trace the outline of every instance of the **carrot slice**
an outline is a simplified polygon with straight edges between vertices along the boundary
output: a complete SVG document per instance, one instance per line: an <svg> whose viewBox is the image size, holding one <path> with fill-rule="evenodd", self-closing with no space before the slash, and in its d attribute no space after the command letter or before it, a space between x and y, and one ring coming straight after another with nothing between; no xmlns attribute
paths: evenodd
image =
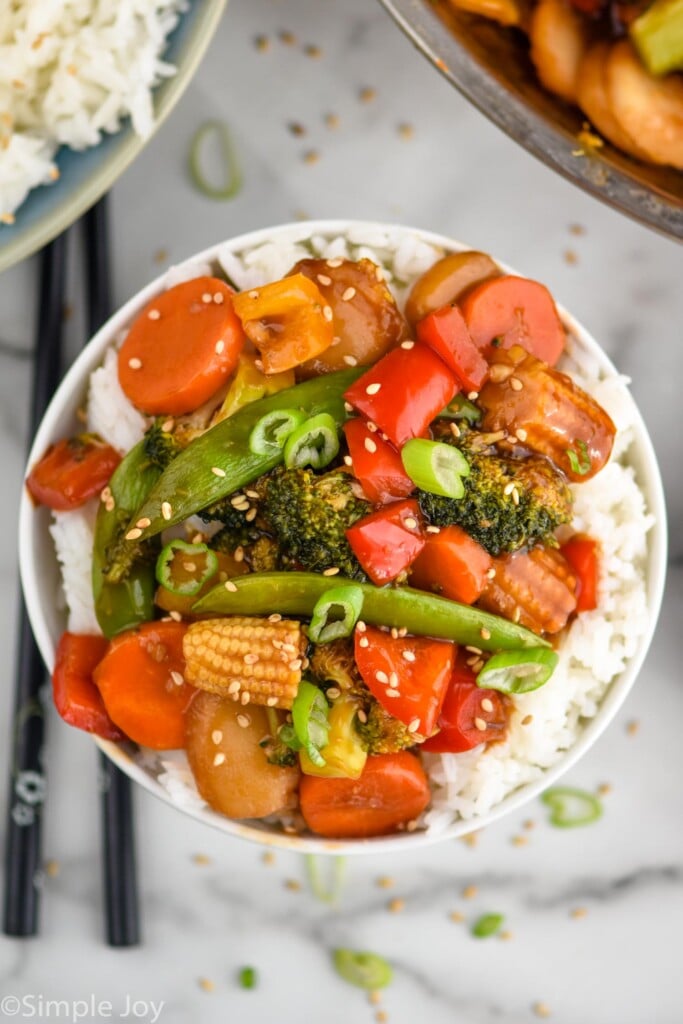
<svg viewBox="0 0 683 1024"><path fill-rule="evenodd" d="M487 574L492 564L492 558L485 549L456 524L441 529L438 534L429 534L426 539L426 545L412 566L410 580L411 586L438 593L454 601L471 604L479 598L488 581Z"/></svg>
<svg viewBox="0 0 683 1024"><path fill-rule="evenodd" d="M193 411L214 395L234 370L244 342L244 334L232 304L232 291L225 283L215 278L204 276L179 284L153 299L134 322L119 353L118 374L122 389L134 405L145 413L179 415Z"/></svg>
<svg viewBox="0 0 683 1024"><path fill-rule="evenodd" d="M564 348L565 334L551 294L542 284L529 279L509 275L492 279L477 286L465 296L461 303L461 308L474 343L482 350L490 347L507 348L518 345L552 366L557 362Z"/></svg>
<svg viewBox="0 0 683 1024"><path fill-rule="evenodd" d="M109 716L132 741L155 749L176 749L184 746L184 714L195 692L194 688L183 681L185 664L181 648L187 625L174 621L146 623L138 629L119 634L110 644L108 651L93 673L93 679L101 694Z"/></svg>

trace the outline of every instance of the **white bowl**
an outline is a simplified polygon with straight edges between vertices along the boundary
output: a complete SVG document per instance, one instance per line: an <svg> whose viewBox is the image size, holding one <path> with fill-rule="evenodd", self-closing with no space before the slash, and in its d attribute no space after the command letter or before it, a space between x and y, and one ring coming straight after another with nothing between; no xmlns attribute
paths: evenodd
<svg viewBox="0 0 683 1024"><path fill-rule="evenodd" d="M635 440L630 449L630 459L647 504L656 521L648 535L646 586L650 615L648 629L624 670L610 685L597 714L585 725L576 743L541 778L518 789L484 815L459 821L440 833L413 832L367 840L331 840L288 835L269 826L233 821L206 808L190 809L176 804L151 771L134 762L126 749L111 742L93 738L104 753L135 781L169 804L228 834L264 844L306 852L351 854L417 848L442 839L458 837L485 826L523 805L557 780L593 745L624 701L641 668L653 634L663 594L666 566L666 516L662 483L653 447L644 423L634 404ZM59 572L51 537L48 532L49 510L34 508L25 492L20 506L19 547L21 577L28 614L41 654L51 671L58 639L65 626L65 614L57 605ZM40 425L27 463L31 466L51 443L78 430L76 411L83 398L90 373L102 362L105 351L155 294L164 291L166 274L161 275L124 305L95 335L65 376ZM286 225L256 231L231 240L227 247L234 253L269 241L300 239L304 228L309 235L342 235L351 229L404 231L429 244L452 250L471 248L442 236L414 229L350 221L321 221ZM617 375L616 369L588 332L560 307L566 327L607 376ZM225 250L226 242L194 255L187 263L215 261L219 248Z"/></svg>

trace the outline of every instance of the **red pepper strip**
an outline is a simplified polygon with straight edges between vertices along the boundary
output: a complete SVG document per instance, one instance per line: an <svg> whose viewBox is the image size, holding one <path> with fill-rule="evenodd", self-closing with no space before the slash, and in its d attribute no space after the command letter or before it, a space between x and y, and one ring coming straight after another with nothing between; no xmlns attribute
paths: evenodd
<svg viewBox="0 0 683 1024"><path fill-rule="evenodd" d="M422 750L437 753L457 753L469 750L480 744L503 740L506 734L508 721L508 704L505 698L496 690L478 688L474 672L465 664L465 657L471 657L459 651L437 723L439 731L420 746Z"/></svg>
<svg viewBox="0 0 683 1024"><path fill-rule="evenodd" d="M477 347L473 342L461 311L457 306L447 305L425 317L417 325L417 339L433 349L453 372L466 392L479 391L488 374L488 364Z"/></svg>
<svg viewBox="0 0 683 1024"><path fill-rule="evenodd" d="M91 635L81 635L65 632L60 639L57 649L52 679L54 703L59 714L68 724L110 740L121 740L126 738L124 734L112 721L105 708L103 700L92 678L92 673L107 652L108 642L103 636Z"/></svg>
<svg viewBox="0 0 683 1024"><path fill-rule="evenodd" d="M373 695L388 712L407 726L418 736L429 736L434 730L453 670L456 648L453 643L412 636L395 638L375 627L367 626L363 632L356 630L354 656L360 674Z"/></svg>
<svg viewBox="0 0 683 1024"><path fill-rule="evenodd" d="M477 542L458 526L443 527L438 534L427 534L425 546L412 567L409 585L467 604L473 604L480 596L488 582L487 573L492 564L492 557Z"/></svg>
<svg viewBox="0 0 683 1024"><path fill-rule="evenodd" d="M400 455L393 446L379 437L377 432L371 432L364 420L358 418L347 421L343 428L346 438L352 463L352 472L359 481L368 500L375 504L384 504L409 496L416 487L405 472Z"/></svg>
<svg viewBox="0 0 683 1024"><path fill-rule="evenodd" d="M560 551L577 577L577 595L576 612L593 610L597 608L597 595L599 568L598 559L598 550L599 546L597 541L584 535L578 534L560 547Z"/></svg>
<svg viewBox="0 0 683 1024"><path fill-rule="evenodd" d="M400 346L387 354L357 380L345 393L346 400L377 426L398 448L411 438L426 436L428 426L441 410L445 408L459 390L455 377L442 360L428 346L404 341Z"/></svg>
<svg viewBox="0 0 683 1024"><path fill-rule="evenodd" d="M357 559L373 583L380 586L394 579L411 565L425 545L422 516L416 500L404 500L386 506L359 520L346 531L346 537Z"/></svg>
<svg viewBox="0 0 683 1024"><path fill-rule="evenodd" d="M26 481L27 488L34 501L55 510L71 510L79 507L92 497L100 493L121 461L121 456L109 445L96 436L85 434L59 441L51 446L45 454L32 468Z"/></svg>

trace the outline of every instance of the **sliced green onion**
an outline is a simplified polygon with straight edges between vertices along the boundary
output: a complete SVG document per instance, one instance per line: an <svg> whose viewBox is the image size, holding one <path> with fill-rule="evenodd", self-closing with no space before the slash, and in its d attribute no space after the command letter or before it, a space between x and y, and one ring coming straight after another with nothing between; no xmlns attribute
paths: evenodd
<svg viewBox="0 0 683 1024"><path fill-rule="evenodd" d="M338 856L324 859L328 864L331 860L330 884L326 889L321 878L321 857L310 853L306 858L306 867L311 890L316 898L323 902L331 904L337 903L342 890L346 866L346 857Z"/></svg>
<svg viewBox="0 0 683 1024"><path fill-rule="evenodd" d="M471 401L459 392L452 400L445 409L439 413L439 418L459 419L463 419L472 424L478 423L481 418L482 414L481 410Z"/></svg>
<svg viewBox="0 0 683 1024"><path fill-rule="evenodd" d="M521 694L538 689L550 679L559 660L558 654L550 648L532 647L521 650L503 651L491 657L477 675L476 680L478 686L510 694Z"/></svg>
<svg viewBox="0 0 683 1024"><path fill-rule="evenodd" d="M576 448L579 452L572 448L567 449L566 452L572 471L579 475L586 475L590 470L592 466L586 442L579 439L576 443Z"/></svg>
<svg viewBox="0 0 683 1024"><path fill-rule="evenodd" d="M426 492L456 499L461 498L465 492L462 477L469 475L470 467L461 451L452 445L424 439L416 438L408 441L401 450L401 457L405 471L417 487Z"/></svg>
<svg viewBox="0 0 683 1024"><path fill-rule="evenodd" d="M248 966L246 966L240 969L238 978L240 986L245 989L253 989L257 986L258 978L257 972L255 968Z"/></svg>
<svg viewBox="0 0 683 1024"><path fill-rule="evenodd" d="M242 187L242 178L235 154L227 124L217 120L211 120L200 126L193 137L190 145L189 166L193 182L202 193L209 198L219 200L227 200L233 198ZM216 187L209 182L202 168L202 153L206 142L214 134L220 146L221 155L225 168L225 184L221 187Z"/></svg>
<svg viewBox="0 0 683 1024"><path fill-rule="evenodd" d="M324 468L334 459L339 450L339 443L337 425L334 419L327 413L321 413L306 420L289 435L284 448L284 460L287 468L302 468L308 465L315 469Z"/></svg>
<svg viewBox="0 0 683 1024"><path fill-rule="evenodd" d="M267 455L274 454L283 449L288 438L305 420L305 415L301 410L293 409L274 410L264 415L253 428L249 438L249 447L251 452L258 455Z"/></svg>
<svg viewBox="0 0 683 1024"><path fill-rule="evenodd" d="M331 589L318 599L314 608L308 633L310 640L320 644L351 636L362 611L363 593L359 586L347 585Z"/></svg>
<svg viewBox="0 0 683 1024"><path fill-rule="evenodd" d="M292 706L292 719L295 736L310 759L318 767L323 767L326 763L320 752L327 744L330 730L329 719L329 706L325 697L320 689L307 680L302 680ZM282 729L279 736L282 738Z"/></svg>
<svg viewBox="0 0 683 1024"><path fill-rule="evenodd" d="M341 948L333 951L333 961L335 969L344 980L353 985L371 991L380 989L387 986L392 980L393 972L389 963L383 957L372 953Z"/></svg>
<svg viewBox="0 0 683 1024"><path fill-rule="evenodd" d="M540 798L551 810L549 821L552 825L563 828L578 827L590 824L596 821L602 816L603 810L601 802L595 795L579 789L568 787L555 787L545 791Z"/></svg>
<svg viewBox="0 0 683 1024"><path fill-rule="evenodd" d="M205 583L213 577L218 570L218 560L216 554L205 544L192 544L180 539L174 539L164 546L157 559L155 570L157 582L172 593L183 596L196 596Z"/></svg>
<svg viewBox="0 0 683 1024"><path fill-rule="evenodd" d="M490 913L480 916L471 928L471 933L474 937L481 938L486 938L494 935L499 931L504 921L504 916L499 913Z"/></svg>

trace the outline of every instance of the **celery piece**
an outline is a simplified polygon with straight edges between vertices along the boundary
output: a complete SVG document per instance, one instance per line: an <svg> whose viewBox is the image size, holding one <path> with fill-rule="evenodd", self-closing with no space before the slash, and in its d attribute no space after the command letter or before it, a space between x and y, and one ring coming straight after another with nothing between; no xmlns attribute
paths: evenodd
<svg viewBox="0 0 683 1024"><path fill-rule="evenodd" d="M643 62L651 74L661 76L677 70L683 70L683 0L657 0L630 25L630 36Z"/></svg>

